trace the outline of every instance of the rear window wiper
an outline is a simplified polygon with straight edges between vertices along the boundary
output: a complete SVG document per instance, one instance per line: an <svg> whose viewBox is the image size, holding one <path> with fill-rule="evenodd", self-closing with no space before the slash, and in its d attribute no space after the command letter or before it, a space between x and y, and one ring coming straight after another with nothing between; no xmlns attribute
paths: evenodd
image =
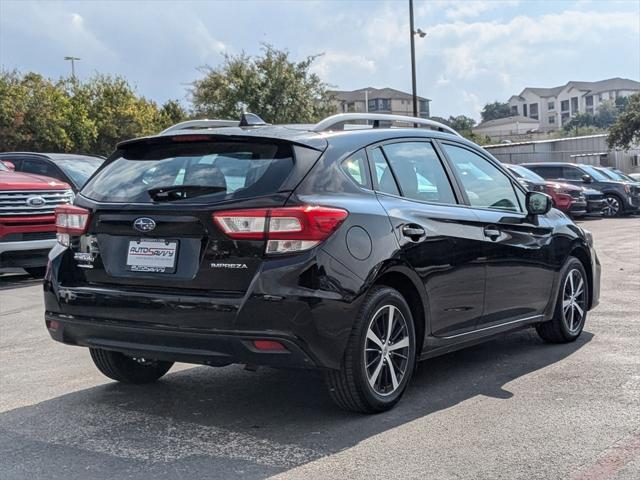
<svg viewBox="0 0 640 480"><path fill-rule="evenodd" d="M154 201L173 201L186 199L204 195L222 192L226 192L226 187L218 186L188 185L174 185L172 186L160 187L149 189L147 192Z"/></svg>

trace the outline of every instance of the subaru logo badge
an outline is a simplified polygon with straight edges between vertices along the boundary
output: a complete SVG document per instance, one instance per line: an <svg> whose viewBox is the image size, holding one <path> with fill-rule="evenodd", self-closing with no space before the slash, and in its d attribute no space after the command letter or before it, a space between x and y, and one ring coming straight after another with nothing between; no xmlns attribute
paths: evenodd
<svg viewBox="0 0 640 480"><path fill-rule="evenodd" d="M132 226L137 230L141 232L150 232L156 228L156 223L152 218L142 217L135 220Z"/></svg>
<svg viewBox="0 0 640 480"><path fill-rule="evenodd" d="M26 199L26 204L31 207L39 207L45 204L46 203L45 199L41 196L31 196Z"/></svg>

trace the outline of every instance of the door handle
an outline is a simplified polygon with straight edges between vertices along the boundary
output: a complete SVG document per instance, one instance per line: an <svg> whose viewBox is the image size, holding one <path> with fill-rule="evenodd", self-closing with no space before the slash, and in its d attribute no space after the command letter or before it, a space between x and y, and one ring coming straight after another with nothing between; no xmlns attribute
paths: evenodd
<svg viewBox="0 0 640 480"><path fill-rule="evenodd" d="M501 231L495 226L488 226L484 228L484 235L494 240L500 236L501 235Z"/></svg>
<svg viewBox="0 0 640 480"><path fill-rule="evenodd" d="M415 241L419 240L419 238L423 237L427 234L424 229L418 225L410 224L411 225L406 225L402 227L402 232L404 236L408 237L412 240Z"/></svg>

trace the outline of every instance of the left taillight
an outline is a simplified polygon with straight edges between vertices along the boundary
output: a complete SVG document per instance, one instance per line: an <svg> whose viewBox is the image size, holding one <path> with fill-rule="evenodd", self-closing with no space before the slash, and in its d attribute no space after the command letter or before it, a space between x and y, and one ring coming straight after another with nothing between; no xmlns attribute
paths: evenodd
<svg viewBox="0 0 640 480"><path fill-rule="evenodd" d="M70 246L70 236L81 235L86 232L89 221L90 214L89 210L79 207L71 205L56 206L55 213L57 236L58 242L64 246Z"/></svg>
<svg viewBox="0 0 640 480"><path fill-rule="evenodd" d="M260 240L266 240L266 254L294 253L310 249L322 242L332 234L342 223L348 215L347 211L336 207L305 206L262 209L234 210L217 212L213 213L213 219L226 235L233 239Z"/></svg>

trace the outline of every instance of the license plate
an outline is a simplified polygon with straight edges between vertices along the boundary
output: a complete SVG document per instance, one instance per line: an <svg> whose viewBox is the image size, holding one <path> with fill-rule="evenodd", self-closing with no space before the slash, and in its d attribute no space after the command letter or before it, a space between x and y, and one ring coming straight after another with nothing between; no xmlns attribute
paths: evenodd
<svg viewBox="0 0 640 480"><path fill-rule="evenodd" d="M130 241L127 254L126 269L130 271L161 273L174 273L175 269L178 250L178 241L173 240L155 239L143 239L139 240Z"/></svg>

